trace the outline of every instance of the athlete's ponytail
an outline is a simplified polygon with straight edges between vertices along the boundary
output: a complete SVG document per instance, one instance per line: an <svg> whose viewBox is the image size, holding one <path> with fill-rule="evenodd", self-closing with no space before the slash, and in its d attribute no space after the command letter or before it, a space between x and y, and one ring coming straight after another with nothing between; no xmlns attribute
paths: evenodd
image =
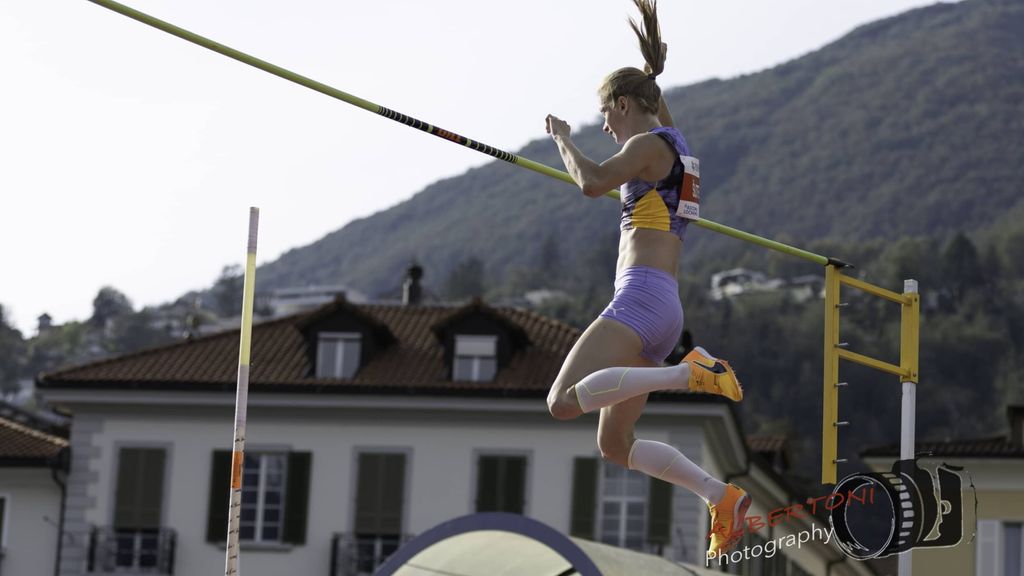
<svg viewBox="0 0 1024 576"><path fill-rule="evenodd" d="M643 71L634 67L620 68L606 77L598 91L602 104L611 105L621 96L632 97L644 111L654 114L658 113L661 91L654 78L663 71L666 57L666 49L661 40L660 28L657 17L657 0L633 0L641 15L641 24L629 17L629 23L638 38L641 52L646 63Z"/></svg>

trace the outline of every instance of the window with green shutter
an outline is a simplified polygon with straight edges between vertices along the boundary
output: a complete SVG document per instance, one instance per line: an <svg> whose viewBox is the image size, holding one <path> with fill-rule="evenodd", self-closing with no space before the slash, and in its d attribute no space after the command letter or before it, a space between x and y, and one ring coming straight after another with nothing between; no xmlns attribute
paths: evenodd
<svg viewBox="0 0 1024 576"><path fill-rule="evenodd" d="M571 511L570 530L571 536L593 540L595 536L595 518L597 501L598 467L598 459L591 457L576 457L573 464L572 505Z"/></svg>
<svg viewBox="0 0 1024 576"><path fill-rule="evenodd" d="M671 543L672 505L673 484L651 477L650 480L648 506L647 542L659 551Z"/></svg>
<svg viewBox="0 0 1024 576"><path fill-rule="evenodd" d="M127 530L160 529L166 451L162 448L121 448L119 454L113 525L116 530Z"/></svg>
<svg viewBox="0 0 1024 576"><path fill-rule="evenodd" d="M406 455L401 453L367 453L359 453L357 460L357 479L353 543L354 547L353 562L356 573L367 574L374 572L384 560L397 550L404 538L402 534L406 464Z"/></svg>
<svg viewBox="0 0 1024 576"><path fill-rule="evenodd" d="M400 535L402 531L402 521L406 455L398 453L361 453L358 457L358 473L356 503L355 532L360 535Z"/></svg>
<svg viewBox="0 0 1024 576"><path fill-rule="evenodd" d="M504 512L523 514L525 505L525 493L527 460L525 456L508 456L487 455L479 457L478 466L476 512Z"/></svg>
<svg viewBox="0 0 1024 576"><path fill-rule="evenodd" d="M159 533L161 526L161 519L166 452L164 448L148 448L126 447L118 451L117 477L115 491L113 521L114 537L112 555L113 565L119 568L151 568L157 565L159 554Z"/></svg>
<svg viewBox="0 0 1024 576"><path fill-rule="evenodd" d="M311 452L261 452L255 451L245 453L242 474L243 479L239 539L243 542L279 542L291 544L305 544L306 535L311 469ZM212 453L211 474L207 523L207 541L223 545L226 541L230 497L231 465L232 452L219 450Z"/></svg>

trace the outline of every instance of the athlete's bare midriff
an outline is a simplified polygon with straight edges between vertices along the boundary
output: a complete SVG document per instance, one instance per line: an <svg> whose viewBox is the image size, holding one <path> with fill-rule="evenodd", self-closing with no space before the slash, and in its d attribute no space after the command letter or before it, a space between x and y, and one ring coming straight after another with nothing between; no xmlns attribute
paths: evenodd
<svg viewBox="0 0 1024 576"><path fill-rule="evenodd" d="M678 270L678 264L682 249L682 243L676 235L670 232L651 229L636 228L622 231L620 237L619 250L616 271L620 273L630 267L639 265L652 267L670 274L673 278L677 276Z"/></svg>

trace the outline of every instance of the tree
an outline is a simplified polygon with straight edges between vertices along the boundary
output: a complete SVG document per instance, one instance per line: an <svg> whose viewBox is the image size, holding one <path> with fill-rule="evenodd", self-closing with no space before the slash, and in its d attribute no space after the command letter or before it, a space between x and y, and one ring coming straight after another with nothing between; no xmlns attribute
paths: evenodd
<svg viewBox="0 0 1024 576"><path fill-rule="evenodd" d="M240 315L243 301L244 277L243 270L240 265L228 265L223 267L220 276L211 290L213 301L213 309L219 316L228 318Z"/></svg>
<svg viewBox="0 0 1024 576"><path fill-rule="evenodd" d="M144 309L136 313L119 318L114 324L110 338L110 350L115 354L125 354L144 349L171 343L175 339L165 330L154 326L154 315L149 309Z"/></svg>
<svg viewBox="0 0 1024 576"><path fill-rule="evenodd" d="M962 233L958 233L950 242L944 251L942 259L943 279L953 303L953 309L961 302L968 292L985 284L985 276L977 250L973 243Z"/></svg>
<svg viewBox="0 0 1024 576"><path fill-rule="evenodd" d="M7 322L4 306L0 305L0 394L5 394L17 391L19 387L18 380L21 372L25 350L25 343L21 333Z"/></svg>
<svg viewBox="0 0 1024 576"><path fill-rule="evenodd" d="M106 327L109 322L118 317L130 314L133 312L132 304L125 294L110 286L105 286L99 290L93 302L93 314L89 321L90 326L101 329Z"/></svg>
<svg viewBox="0 0 1024 576"><path fill-rule="evenodd" d="M482 296L484 292L484 262L477 257L472 256L459 262L450 273L446 282L445 291L447 298L454 300L460 300L468 298Z"/></svg>

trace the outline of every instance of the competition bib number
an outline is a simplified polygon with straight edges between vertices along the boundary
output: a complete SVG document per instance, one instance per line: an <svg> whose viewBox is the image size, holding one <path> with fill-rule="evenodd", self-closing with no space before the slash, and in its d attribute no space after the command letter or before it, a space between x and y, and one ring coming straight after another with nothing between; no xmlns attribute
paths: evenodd
<svg viewBox="0 0 1024 576"><path fill-rule="evenodd" d="M679 202L676 214L681 217L690 220L698 220L700 217L699 212L700 190L699 161L697 158L688 156L679 156L684 168L684 173L682 182L679 192Z"/></svg>

